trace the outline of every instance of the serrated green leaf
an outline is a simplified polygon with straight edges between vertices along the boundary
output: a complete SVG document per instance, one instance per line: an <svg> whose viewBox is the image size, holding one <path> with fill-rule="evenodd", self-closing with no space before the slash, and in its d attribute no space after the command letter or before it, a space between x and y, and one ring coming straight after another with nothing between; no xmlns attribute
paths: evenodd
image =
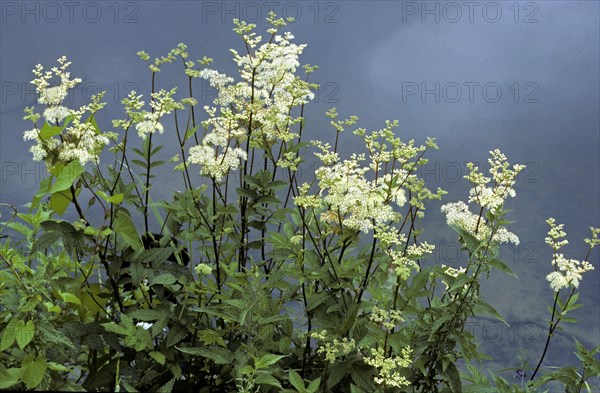
<svg viewBox="0 0 600 393"><path fill-rule="evenodd" d="M257 361L255 366L257 370L258 369L266 368L278 362L278 361L287 356L283 355L268 354L264 355Z"/></svg>
<svg viewBox="0 0 600 393"><path fill-rule="evenodd" d="M223 339L219 333L213 330L209 329L205 329L198 332L198 338L202 341L207 345L217 344L221 346L225 347L226 345Z"/></svg>
<svg viewBox="0 0 600 393"><path fill-rule="evenodd" d="M446 371L445 369L445 374L448 379L450 383L450 387L453 393L462 393L462 386L459 372L454 363L450 362L447 366Z"/></svg>
<svg viewBox="0 0 600 393"><path fill-rule="evenodd" d="M280 383L276 378L269 374L261 371L262 372L257 373L256 377L255 378L255 383L257 384L274 386L278 388L278 389L282 389L282 387Z"/></svg>
<svg viewBox="0 0 600 393"><path fill-rule="evenodd" d="M128 335L133 331L134 327L135 326L130 326L126 327L119 325L113 322L110 322L106 323L102 323L101 326L103 326L107 331L123 335Z"/></svg>
<svg viewBox="0 0 600 393"><path fill-rule="evenodd" d="M345 362L336 363L334 367L331 367L327 381L327 386L335 386L350 372L351 364L347 361L343 361Z"/></svg>
<svg viewBox="0 0 600 393"><path fill-rule="evenodd" d="M177 279L173 274L169 273L165 273L158 276L154 278L150 281L150 285L158 285L156 284L163 285L169 285L173 284L178 281L177 280Z"/></svg>
<svg viewBox="0 0 600 393"><path fill-rule="evenodd" d="M159 388L157 392L160 393L171 393L175 382L177 378L173 378L170 380L161 387Z"/></svg>
<svg viewBox="0 0 600 393"><path fill-rule="evenodd" d="M304 392L305 390L305 385L303 380L301 376L295 371L291 369L289 371L289 380L292 385L296 390L300 392Z"/></svg>
<svg viewBox="0 0 600 393"><path fill-rule="evenodd" d="M319 378L315 379L316 380L311 381L306 389L309 393L316 393L320 386L321 378L320 376Z"/></svg>
<svg viewBox="0 0 600 393"><path fill-rule="evenodd" d="M180 342L187 334L187 330L179 325L174 325L169 331L166 338L166 345L168 348Z"/></svg>

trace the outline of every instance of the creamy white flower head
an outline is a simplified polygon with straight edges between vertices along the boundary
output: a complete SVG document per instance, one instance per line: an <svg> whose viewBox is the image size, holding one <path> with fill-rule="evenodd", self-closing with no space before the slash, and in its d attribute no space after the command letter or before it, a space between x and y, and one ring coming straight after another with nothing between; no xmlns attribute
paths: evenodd
<svg viewBox="0 0 600 393"><path fill-rule="evenodd" d="M212 270L212 269L209 265L201 263L195 267L195 269L196 273L200 276L203 275L207 275L211 274Z"/></svg>
<svg viewBox="0 0 600 393"><path fill-rule="evenodd" d="M378 374L374 379L375 383L389 387L395 387L400 388L411 385L410 383L405 377L400 375L399 370L410 366L412 362L412 351L408 346L402 350L402 356L395 356L387 357L383 349L382 348L371 349L371 356L365 358L364 360L366 364L378 369Z"/></svg>
<svg viewBox="0 0 600 393"><path fill-rule="evenodd" d="M468 205L461 201L445 204L441 207L441 211L446 214L447 224L461 229L480 240L481 241L491 241L493 243L512 243L518 246L519 240L517 236L503 227L498 228L491 239L492 231L478 215L469 211Z"/></svg>
<svg viewBox="0 0 600 393"><path fill-rule="evenodd" d="M145 120L136 124L136 129L140 138L144 139L150 134L157 133L162 134L164 130L162 124L156 120L148 119L150 120Z"/></svg>
<svg viewBox="0 0 600 393"><path fill-rule="evenodd" d="M463 267L459 267L458 269L447 266L443 264L442 263L441 267L444 268L444 272L449 275L456 278L457 277L458 277L466 272L466 269Z"/></svg>
<svg viewBox="0 0 600 393"><path fill-rule="evenodd" d="M54 105L58 105L68 96L68 90L73 88L76 85L82 81L78 78L70 79L70 73L66 71L70 64L65 56L58 59L60 67L54 67L49 71L44 71L43 66L39 64L36 67L33 71L37 78L31 81L35 86L39 96L38 102L41 104ZM50 87L50 80L54 77L60 78L60 85Z"/></svg>
<svg viewBox="0 0 600 393"><path fill-rule="evenodd" d="M81 122L79 117L75 117L71 125L67 127L65 136L59 152L59 159L65 162L76 160L80 161L81 165L85 165L88 162L97 162L99 154L103 147L109 143L109 136L114 136L111 134L97 134L94 125L89 122Z"/></svg>
<svg viewBox="0 0 600 393"><path fill-rule="evenodd" d="M66 107L60 105L54 106L49 107L44 110L44 117L48 123L53 124L58 123L65 119L70 113L70 110Z"/></svg>
<svg viewBox="0 0 600 393"><path fill-rule="evenodd" d="M40 96L38 100L40 104L54 105L58 105L67 97L68 93L67 89L63 86L54 86L45 89L40 92Z"/></svg>
<svg viewBox="0 0 600 393"><path fill-rule="evenodd" d="M76 110L69 109L61 104L67 96L69 90L82 81L78 78L70 79L70 73L66 71L70 64L64 56L58 59L60 66L44 72L42 65L37 65L33 72L37 78L32 81L39 95L39 103L49 105L44 111L44 118L49 125L57 125L70 117L70 122L68 128L64 123L59 135L42 135L36 125L34 130L26 131L23 136L25 140L36 140L36 145L30 148L34 160L38 161L46 159L49 155L64 162L78 160L83 165L89 162L96 162L103 147L109 142L109 138L117 138L115 133L101 133L93 119L93 115L106 105L102 101L104 92L92 96L90 102ZM40 115L33 113L33 108L26 108L26 119L33 120L34 126ZM50 86L49 80L54 77L60 78L60 86Z"/></svg>
<svg viewBox="0 0 600 393"><path fill-rule="evenodd" d="M200 77L209 81L209 84L213 87L220 89L224 88L227 85L234 82L234 79L230 77L215 70L209 69L203 69L200 73Z"/></svg>
<svg viewBox="0 0 600 393"><path fill-rule="evenodd" d="M207 145L191 146L189 153L188 162L192 164L200 164L200 173L214 178L218 181L222 180L230 171L236 169L240 166L240 162L247 159L247 155L245 151L239 148L232 148L226 149L223 153L219 154L216 152L216 148Z"/></svg>
<svg viewBox="0 0 600 393"><path fill-rule="evenodd" d="M594 268L589 262L585 261L580 262L574 259L566 259L563 254L556 254L552 262L555 267L556 271L547 275L547 278L553 291L558 291L561 289L569 287L578 288L580 282L582 278L582 274L588 271L594 270Z"/></svg>
<svg viewBox="0 0 600 393"><path fill-rule="evenodd" d="M563 254L557 252L558 249L568 243L566 239L559 240L567 235L563 229L563 224L556 224L555 219L550 218L546 221L550 226L546 243L552 247L554 252L552 263L554 267L555 271L547 275L547 279L553 291L557 292L564 288L572 287L577 289L582 278L582 274L588 271L594 270L594 268L587 260L581 261L565 258ZM592 227L592 234L596 231Z"/></svg>

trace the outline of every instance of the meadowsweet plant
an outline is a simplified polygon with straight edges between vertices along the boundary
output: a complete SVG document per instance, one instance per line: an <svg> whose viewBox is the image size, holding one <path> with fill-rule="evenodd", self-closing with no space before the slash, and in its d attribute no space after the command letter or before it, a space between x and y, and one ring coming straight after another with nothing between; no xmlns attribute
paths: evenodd
<svg viewBox="0 0 600 393"><path fill-rule="evenodd" d="M523 165L511 164L500 150L490 151L488 174L468 164L470 190L463 200L440 202L447 192L430 188L418 174L430 150L439 148L433 139L403 141L398 121L384 121L380 130L361 129L357 116L340 117L335 107L326 112L329 124L306 125L305 110L318 86L309 80L316 67L299 62L305 46L284 30L290 21L268 14L269 27L262 36L254 24L234 20L234 31L241 39L240 49L230 50L238 72L229 76L212 67L209 56L194 60L185 43L154 59L146 50L136 54L148 67L148 91L133 91L122 101L123 111L109 124L99 124L95 115L104 109L103 92L79 108L69 108L64 100L81 79L71 77L66 56L47 72L41 64L33 70L39 106L26 108L24 119L33 125L24 134L35 160L46 162L49 174L24 212L16 208L3 224L0 258L0 388L40 390L246 392L541 392L559 381L570 393L591 387L600 372L599 349L574 342L581 366L552 369L544 364L549 343L560 322L574 322L565 314L579 306L577 290L585 272L593 269L588 255L581 261L569 259L557 251L566 244L563 228L550 218L548 241L554 254L545 271L554 296L546 344L535 368L522 361L517 382L476 366L489 357L478 350L478 341L464 328L469 318L485 315L504 321L480 291L481 282L494 270L513 273L499 258L502 243L519 244L519 238L505 216ZM425 240L428 232L421 224L426 210L441 210L469 256L456 267L431 262L435 247ZM204 80L218 92L212 102L200 108L193 87ZM187 85L157 89L159 75L179 70L187 79ZM341 154L339 145L348 142L362 144L362 150L348 157ZM307 154L319 162L311 177L305 175ZM157 187L178 190L159 201ZM166 180L158 176L157 167L174 171ZM305 141L306 128L323 139ZM599 230L593 228L590 249L597 245Z"/></svg>

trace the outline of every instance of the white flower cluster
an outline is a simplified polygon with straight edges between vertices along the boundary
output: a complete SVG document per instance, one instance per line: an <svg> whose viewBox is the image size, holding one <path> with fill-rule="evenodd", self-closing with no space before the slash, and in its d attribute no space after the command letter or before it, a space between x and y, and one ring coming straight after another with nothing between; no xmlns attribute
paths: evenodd
<svg viewBox="0 0 600 393"><path fill-rule="evenodd" d="M204 275L208 275L212 273L212 268L208 265L203 263L199 263L195 268L195 271L199 276Z"/></svg>
<svg viewBox="0 0 600 393"><path fill-rule="evenodd" d="M350 159L340 161L336 148L332 150L330 144L313 140L313 145L319 149L315 154L323 164L315 172L319 188L317 195L309 195L310 186L306 184L299 187L299 193L294 199L295 205L306 208L323 209L320 219L328 224L330 230L334 233L339 233L345 229L367 233L375 228L375 235L384 245L389 247L400 243L399 233L391 226L395 222L399 222L402 216L393 209L397 206L403 207L407 202L406 189L411 193L410 206L424 211L424 201L428 199L439 199L445 192L439 189L435 195L425 187L424 182L414 174L414 169L425 162L421 157L427 147L438 148L430 138L424 146L415 146L413 139L407 143L401 142L392 129L398 125L398 121L386 121L383 129L367 134L365 129L359 128L353 132L364 140L368 156L368 160L365 154L353 154ZM354 124L357 120L355 116L337 122L337 112L334 108L326 114L333 120L329 123L336 129L336 147L339 134L344 131L345 126ZM402 257L400 252L390 251L393 261ZM422 217L422 211L418 211L417 215ZM407 265L402 260L399 266Z"/></svg>
<svg viewBox="0 0 600 393"><path fill-rule="evenodd" d="M337 359L347 355L351 352L356 348L356 344L354 339L347 340L349 339L347 337L343 337L341 340L335 339L331 342L326 342L317 349L317 353L325 354L325 360L333 364ZM327 341L327 332L328 331L324 330L320 332L315 332L311 333L311 337L315 339L323 341Z"/></svg>
<svg viewBox="0 0 600 393"><path fill-rule="evenodd" d="M390 330L394 329L397 325L403 321L400 311L396 310L391 310L387 311L374 306L371 311L369 318L371 321L384 327L385 329Z"/></svg>
<svg viewBox="0 0 600 393"><path fill-rule="evenodd" d="M239 167L241 162L247 160L247 154L242 148L235 148L223 147L221 155L218 151L218 148L203 144L204 145L194 146L190 148L188 160L190 164L200 164L200 173L211 177L220 182L228 172Z"/></svg>
<svg viewBox="0 0 600 393"><path fill-rule="evenodd" d="M489 171L492 177L487 177L478 171L478 167L472 163L468 163L469 174L464 177L474 185L469 194L469 202L476 202L479 206L491 209L496 209L500 207L508 196L513 197L516 195L514 187L518 173L525 169L525 165L515 164L511 169L506 157L500 150L496 149L489 152L491 156L488 160L490 167ZM493 179L493 185L489 184Z"/></svg>
<svg viewBox="0 0 600 393"><path fill-rule="evenodd" d="M389 198L384 188L386 183L382 181L369 181L365 175L370 169L369 167L362 167L359 163L364 160L364 155L353 155L351 159L331 165L318 168L315 173L319 182L321 201L329 206L329 211L320 216L323 220L335 226L341 224L346 227L366 233L373 229L374 225L388 223L400 217L389 203ZM395 190L394 194L402 195L403 190ZM403 202L404 198L398 197L396 201Z"/></svg>
<svg viewBox="0 0 600 393"><path fill-rule="evenodd" d="M88 121L81 122L81 117L85 111L73 111L74 116L73 120L67 128L63 137L63 141L58 156L60 161L67 162L74 160L79 160L82 165L88 162L95 162L103 147L109 143L109 137L116 138L116 134L110 133L101 134L97 131L95 126L92 122Z"/></svg>
<svg viewBox="0 0 600 393"><path fill-rule="evenodd" d="M371 356L365 358L365 363L378 369L378 375L373 380L378 384L387 387L395 387L399 388L410 385L410 383L405 377L400 375L399 369L409 367L412 362L412 350L407 347L402 350L402 356L386 357L383 348L371 349Z"/></svg>
<svg viewBox="0 0 600 393"><path fill-rule="evenodd" d="M215 70L205 69L193 75L207 80L217 92L217 96L213 101L214 106L204 106L209 118L202 124L209 131L200 145L191 148L189 162L201 165L200 173L220 179L239 165L239 160L247 160L247 152L239 148L241 142L248 141L252 147L260 147L268 152L275 143L285 143L299 136L291 131L291 127L301 121L301 117L294 117L291 110L315 98L311 90L315 86L304 81L296 74L300 56L305 46L292 43L293 35L286 33L282 35L275 34L277 29L268 30L274 35L269 41L261 45L261 38L251 31L256 25L235 21L236 26L235 30L245 42L249 53L242 55L232 49L234 60L239 68L241 80L236 83L234 79ZM276 28L285 24L282 20L277 20L270 14L269 20ZM285 162L292 168L295 158L288 155Z"/></svg>
<svg viewBox="0 0 600 393"><path fill-rule="evenodd" d="M62 106L63 100L67 97L68 91L82 81L78 78L70 79L70 73L66 71L70 64L64 56L58 59L60 66L44 72L44 67L38 64L33 72L37 78L32 81L39 95L38 103L48 105L44 112L44 117L47 122L42 129L35 128L24 132L24 140L33 140L37 143L30 148L34 161L46 160L68 162L77 160L83 165L89 162L96 162L101 151L108 144L109 140L118 137L113 133L101 133L93 119L95 113L106 105L100 101L105 93L96 94L92 97L90 103L75 110ZM34 113L34 108L27 108L25 119L31 120L35 124L40 115ZM50 86L50 80L54 77L60 78L60 86Z"/></svg>
<svg viewBox="0 0 600 393"><path fill-rule="evenodd" d="M441 211L446 214L447 223L451 226L457 227L472 235L480 241L485 242L489 240L492 234L492 230L479 215L473 213L469 210L468 205L461 201L451 203L447 203L441 207ZM500 243L508 243L519 244L519 238L513 233L502 227L498 227L491 239L491 244Z"/></svg>
<svg viewBox="0 0 600 393"><path fill-rule="evenodd" d="M498 227L492 235L492 231L483 215L483 209L487 209L493 213L500 211L507 197L514 197L516 194L513 187L519 173L526 167L517 163L511 167L505 155L497 149L489 152L491 156L488 160L490 167L489 172L492 177L485 177L473 163L468 163L469 174L464 177L474 185L469 194L468 203L476 203L480 208L480 214L475 214L470 211L468 205L462 201L444 204L441 209L446 215L448 225L461 229L481 241L490 241L494 244L501 243L512 243L518 246L519 240L517 236L503 227Z"/></svg>
<svg viewBox="0 0 600 393"><path fill-rule="evenodd" d="M184 108L183 104L177 102L172 98L176 91L176 88L169 91L161 90L152 94L152 100L150 101L151 111L138 111L135 117L136 123L136 129L140 138L144 139L150 134L156 133L163 134L164 128L160 122L161 118L176 109L182 109ZM130 93L130 98L138 98L142 96L135 96L135 90ZM134 105L139 108L139 102Z"/></svg>
<svg viewBox="0 0 600 393"><path fill-rule="evenodd" d="M461 267L457 269L447 266L444 264L442 264L441 267L443 269L444 273L452 277L457 278L462 275L466 273L466 269L463 267ZM445 290L447 291L450 287L449 283L444 279L443 278L443 282L445 286ZM463 289L467 289L468 288L468 284L463 285Z"/></svg>
<svg viewBox="0 0 600 393"><path fill-rule="evenodd" d="M444 270L445 273L452 277L458 278L456 277L458 277L466 272L466 269L463 267L461 267L457 269L442 264L441 266Z"/></svg>
<svg viewBox="0 0 600 393"><path fill-rule="evenodd" d="M547 279L553 291L557 292L564 288L572 287L577 289L582 278L582 274L588 271L594 270L594 268L587 260L581 261L565 258L563 254L556 252L562 247L568 243L567 239L560 240L567 235L563 230L563 224L557 224L553 218L549 218L546 222L550 225L550 229L545 240L547 244L553 248L554 256L552 261L555 271L547 275ZM597 244L598 229L592 228L593 240L585 239L592 248Z"/></svg>
<svg viewBox="0 0 600 393"><path fill-rule="evenodd" d="M38 64L33 71L34 75L38 78L33 79L30 83L34 84L39 96L38 103L53 106L60 105L63 100L67 97L69 88L70 90L79 83L81 83L81 79L79 78L70 79L70 74L67 70L71 63L67 61L66 56L62 56L57 60L61 66L51 68L51 71L45 71L42 65ZM50 86L50 81L54 76L60 78L60 85L54 86Z"/></svg>
<svg viewBox="0 0 600 393"><path fill-rule="evenodd" d="M406 252L391 248L386 250L386 254L391 258L394 272L403 279L406 280L409 276L412 269L418 270L419 266L415 261L419 259L424 255L432 252L436 247L425 242L421 243L408 246Z"/></svg>

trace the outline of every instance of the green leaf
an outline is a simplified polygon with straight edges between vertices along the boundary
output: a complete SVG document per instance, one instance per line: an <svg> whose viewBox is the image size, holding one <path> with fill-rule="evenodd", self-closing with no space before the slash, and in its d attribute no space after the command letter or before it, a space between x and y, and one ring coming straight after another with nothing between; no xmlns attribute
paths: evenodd
<svg viewBox="0 0 600 393"><path fill-rule="evenodd" d="M16 333L16 340L18 345L20 349L23 349L26 345L30 343L35 333L35 326L33 321L29 320L26 324L19 324ZM22 323L24 321L18 321Z"/></svg>
<svg viewBox="0 0 600 393"><path fill-rule="evenodd" d="M79 305L81 305L81 300L75 295L71 293L67 292L59 292L59 294L63 301L67 303L71 303Z"/></svg>
<svg viewBox="0 0 600 393"><path fill-rule="evenodd" d="M61 235L59 232L53 232L47 232L42 234L39 238L35 240L32 248L32 252L39 252L37 251L43 252L52 246L60 239Z"/></svg>
<svg viewBox="0 0 600 393"><path fill-rule="evenodd" d="M198 332L197 337L207 345L217 344L221 346L225 347L226 345L223 339L219 333L213 330L209 329L205 329Z"/></svg>
<svg viewBox="0 0 600 393"><path fill-rule="evenodd" d="M163 354L159 352L153 351L148 354L156 361L156 362L162 365L166 364L165 363L166 358L164 354Z"/></svg>
<svg viewBox="0 0 600 393"><path fill-rule="evenodd" d="M166 345L168 348L180 342L187 334L187 330L181 326L179 325L174 325L169 331L166 338ZM224 347L224 342L223 345Z"/></svg>
<svg viewBox="0 0 600 393"><path fill-rule="evenodd" d="M15 385L20 382L21 377L22 373L22 368L10 368L6 369L2 367L0 369L0 389L7 389Z"/></svg>
<svg viewBox="0 0 600 393"><path fill-rule="evenodd" d="M335 364L335 367L331 367L327 381L327 386L335 386L349 373L351 366L351 362L345 361Z"/></svg>
<svg viewBox="0 0 600 393"><path fill-rule="evenodd" d="M70 191L63 190L65 191L60 191L55 193L51 195L49 203L52 210L61 216L62 216L70 204L72 200L72 195Z"/></svg>
<svg viewBox="0 0 600 393"><path fill-rule="evenodd" d="M48 362L48 368L54 371L64 372L68 372L69 370L69 368L61 364L53 362Z"/></svg>
<svg viewBox="0 0 600 393"><path fill-rule="evenodd" d="M0 352L8 348L15 342L16 336L16 328L20 320L13 318L9 322L4 329L2 335L0 342Z"/></svg>
<svg viewBox="0 0 600 393"><path fill-rule="evenodd" d="M266 368L278 362L278 361L287 356L283 355L268 354L264 355L257 361L255 366L257 370L258 369Z"/></svg>
<svg viewBox="0 0 600 393"><path fill-rule="evenodd" d="M370 370L364 367L359 367L358 364L354 364L350 372L351 377L354 383L364 391L373 391L372 376Z"/></svg>
<svg viewBox="0 0 600 393"><path fill-rule="evenodd" d="M125 327L118 325L114 322L110 322L106 323L101 324L107 331L123 335L128 335L133 331L134 327L132 326Z"/></svg>
<svg viewBox="0 0 600 393"><path fill-rule="evenodd" d="M282 387L279 381L274 377L270 374L260 371L262 372L257 373L257 374L254 381L258 384L274 386L281 390L283 388Z"/></svg>
<svg viewBox="0 0 600 393"><path fill-rule="evenodd" d="M63 168L58 174L57 178L55 182L50 189L50 193L53 194L57 192L69 189L73 184L74 182L83 171L84 169L78 161L72 161Z"/></svg>
<svg viewBox="0 0 600 393"><path fill-rule="evenodd" d="M195 134L199 127L199 125L196 126L192 128L188 128L186 131L185 135L184 140L186 140L193 136Z"/></svg>
<svg viewBox="0 0 600 393"><path fill-rule="evenodd" d="M122 193L112 195L109 199L108 197L108 202L114 204L120 204L124 199L124 194Z"/></svg>
<svg viewBox="0 0 600 393"><path fill-rule="evenodd" d="M445 374L448 379L450 383L450 387L453 393L462 393L462 386L459 372L454 363L450 362L447 367Z"/></svg>
<svg viewBox="0 0 600 393"><path fill-rule="evenodd" d="M161 311L146 309L139 309L127 314L129 317L137 319L143 321L154 321L168 316L166 310L162 312Z"/></svg>
<svg viewBox="0 0 600 393"><path fill-rule="evenodd" d="M179 351L195 356L201 356L211 360L217 364L231 364L234 360L234 354L226 349L224 348L211 348L189 347L176 347Z"/></svg>
<svg viewBox="0 0 600 393"><path fill-rule="evenodd" d="M177 279L173 274L169 273L159 275L150 281L150 285L154 285L158 284L163 285L169 285L173 284L178 281L177 280Z"/></svg>
<svg viewBox="0 0 600 393"><path fill-rule="evenodd" d="M511 276L516 278L517 277L510 268L510 267L503 262L497 259L491 259L486 262L488 265L492 266L505 273Z"/></svg>
<svg viewBox="0 0 600 393"><path fill-rule="evenodd" d="M311 381L306 389L309 393L316 393L320 385L321 379L320 377L316 379L312 381Z"/></svg>
<svg viewBox="0 0 600 393"><path fill-rule="evenodd" d="M38 356L34 361L33 355L27 355L23 361L22 366L22 377L21 377L23 381L29 389L34 389L40 384L43 379L47 369L47 364L46 360L42 355Z"/></svg>
<svg viewBox="0 0 600 393"><path fill-rule="evenodd" d="M46 122L45 122L40 131L40 138L42 141L46 141L53 136L61 134L62 130L62 127L58 126L52 126Z"/></svg>
<svg viewBox="0 0 600 393"><path fill-rule="evenodd" d="M304 382L300 375L295 371L291 369L289 371L289 380L292 385L298 392L302 392L306 391Z"/></svg>
<svg viewBox="0 0 600 393"><path fill-rule="evenodd" d="M132 220L127 211L121 208L117 212L113 225L114 230L121 235L126 244L130 246L135 250L143 248L142 242L139 237L135 226Z"/></svg>
<svg viewBox="0 0 600 393"><path fill-rule="evenodd" d="M164 164L166 162L162 160L157 160L159 161L155 161L151 163L150 168L153 168Z"/></svg>
<svg viewBox="0 0 600 393"><path fill-rule="evenodd" d="M494 317L505 324L510 327L510 325L504 319L492 306L480 299L478 299L474 306L473 310L476 315L489 315Z"/></svg>
<svg viewBox="0 0 600 393"><path fill-rule="evenodd" d="M161 387L158 390L159 393L171 393L175 382L177 378L173 378L170 380Z"/></svg>

